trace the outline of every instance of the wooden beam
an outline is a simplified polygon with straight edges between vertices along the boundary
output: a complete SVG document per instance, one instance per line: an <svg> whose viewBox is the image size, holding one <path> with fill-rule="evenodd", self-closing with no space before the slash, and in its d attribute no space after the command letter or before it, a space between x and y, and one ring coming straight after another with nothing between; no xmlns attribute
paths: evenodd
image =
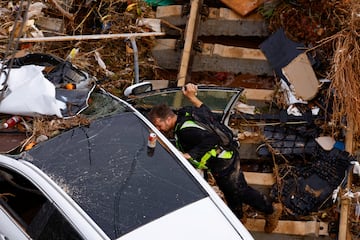
<svg viewBox="0 0 360 240"><path fill-rule="evenodd" d="M295 235L300 236L328 236L328 223L324 222L312 221L297 221L283 220L279 220L278 225L272 233L283 234ZM265 220L263 219L248 218L245 226L249 231L260 232L264 231Z"/></svg>
<svg viewBox="0 0 360 240"><path fill-rule="evenodd" d="M197 35L200 18L200 9L204 0L192 0L191 3L190 15L186 27L184 37L184 41L185 41L181 59L180 66L177 78L177 86L184 86L186 82L190 77L192 69L193 51L193 47L194 43L197 39Z"/></svg>

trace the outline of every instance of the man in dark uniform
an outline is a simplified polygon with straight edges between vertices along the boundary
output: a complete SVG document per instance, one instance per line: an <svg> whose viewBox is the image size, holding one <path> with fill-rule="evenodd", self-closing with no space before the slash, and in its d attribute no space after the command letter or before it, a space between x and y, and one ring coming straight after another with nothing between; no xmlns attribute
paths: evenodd
<svg viewBox="0 0 360 240"><path fill-rule="evenodd" d="M242 204L244 203L265 214L266 223L264 229L265 232L270 233L275 229L282 211L282 205L279 203L272 203L268 197L248 185L240 167L240 158L236 149L224 149L219 146L220 141L219 136L193 121L189 116L184 109L179 110L177 115L166 104L161 104L156 106L149 112L148 117L159 130L165 133L174 131L177 147L182 152L183 156L199 168L205 168L209 169L215 178L217 184L225 196L226 201L231 209L239 219L243 218ZM211 110L197 98L197 86L193 84L188 84L182 90L184 95L188 98L197 110L206 114L212 114Z"/></svg>

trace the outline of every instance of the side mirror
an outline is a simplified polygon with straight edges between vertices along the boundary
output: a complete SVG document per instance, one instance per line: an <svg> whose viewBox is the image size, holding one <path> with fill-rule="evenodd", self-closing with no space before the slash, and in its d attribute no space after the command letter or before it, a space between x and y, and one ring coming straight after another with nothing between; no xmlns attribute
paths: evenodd
<svg viewBox="0 0 360 240"><path fill-rule="evenodd" d="M125 89L124 94L127 97L131 95L135 95L146 92L154 90L153 89L152 83L148 82L142 82L130 86Z"/></svg>

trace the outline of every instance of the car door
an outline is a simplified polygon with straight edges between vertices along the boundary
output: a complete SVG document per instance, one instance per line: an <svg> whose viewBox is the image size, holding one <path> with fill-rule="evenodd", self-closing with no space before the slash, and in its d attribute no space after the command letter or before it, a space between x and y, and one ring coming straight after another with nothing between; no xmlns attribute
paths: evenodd
<svg viewBox="0 0 360 240"><path fill-rule="evenodd" d="M243 89L239 88L234 88L214 86L198 86L198 98L202 101L226 124L228 124L232 109L242 93ZM130 96L127 100L132 105L143 113L148 111L154 106L160 103L164 103L171 107L175 112L179 109L184 106L191 105L190 101L183 95L180 87L173 88L169 88L149 91L142 93Z"/></svg>

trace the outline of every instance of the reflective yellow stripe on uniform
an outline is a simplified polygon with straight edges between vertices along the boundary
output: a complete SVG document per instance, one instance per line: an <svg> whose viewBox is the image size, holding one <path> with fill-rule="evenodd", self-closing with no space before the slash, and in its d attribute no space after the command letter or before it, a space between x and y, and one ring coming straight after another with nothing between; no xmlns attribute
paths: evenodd
<svg viewBox="0 0 360 240"><path fill-rule="evenodd" d="M185 121L180 128L180 130L184 128L191 127L195 127L203 130L207 130L205 128L200 126L193 121L191 120L187 120L189 121Z"/></svg>
<svg viewBox="0 0 360 240"><path fill-rule="evenodd" d="M198 164L197 168L202 169L207 169L206 164L208 160L212 157L214 157L224 159L231 159L233 155L233 151L222 150L218 155L218 153L217 149L211 149L211 150L205 153Z"/></svg>
<svg viewBox="0 0 360 240"><path fill-rule="evenodd" d="M223 150L223 151L219 153L217 157L219 158L226 159L231 159L233 155L233 151L231 151Z"/></svg>
<svg viewBox="0 0 360 240"><path fill-rule="evenodd" d="M206 164L208 160L212 157L215 157L225 159L231 159L233 155L233 153L234 152L225 150L219 151L219 149L218 148L214 148L204 154L201 159L200 162L195 160L196 159L189 159L189 160L196 168L201 169L207 169ZM187 120L189 121L185 121L180 128L181 129L188 127L195 127L203 130L207 130L204 127L200 126L193 121L191 120Z"/></svg>

